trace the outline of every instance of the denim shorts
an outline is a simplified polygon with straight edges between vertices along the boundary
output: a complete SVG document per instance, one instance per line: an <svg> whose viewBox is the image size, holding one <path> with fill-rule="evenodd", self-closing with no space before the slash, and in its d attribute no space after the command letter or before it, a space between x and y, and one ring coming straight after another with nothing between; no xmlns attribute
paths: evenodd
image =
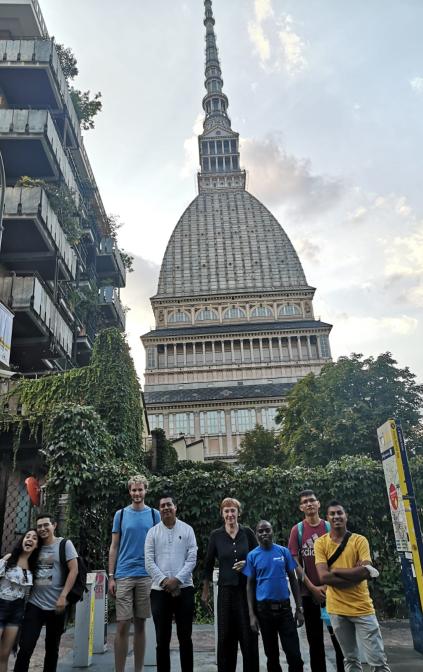
<svg viewBox="0 0 423 672"><path fill-rule="evenodd" d="M0 628L4 628L8 626L20 626L23 620L25 608L25 602L24 598L21 598L13 600L7 600L0 598Z"/></svg>

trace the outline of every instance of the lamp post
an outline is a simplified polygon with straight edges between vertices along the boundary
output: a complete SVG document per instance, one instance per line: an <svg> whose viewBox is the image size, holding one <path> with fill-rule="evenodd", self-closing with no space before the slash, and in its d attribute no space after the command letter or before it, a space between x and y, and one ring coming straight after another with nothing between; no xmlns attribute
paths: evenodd
<svg viewBox="0 0 423 672"><path fill-rule="evenodd" d="M1 249L3 230L3 216L5 196L6 186L6 179L4 165L2 155L0 151L0 251Z"/></svg>

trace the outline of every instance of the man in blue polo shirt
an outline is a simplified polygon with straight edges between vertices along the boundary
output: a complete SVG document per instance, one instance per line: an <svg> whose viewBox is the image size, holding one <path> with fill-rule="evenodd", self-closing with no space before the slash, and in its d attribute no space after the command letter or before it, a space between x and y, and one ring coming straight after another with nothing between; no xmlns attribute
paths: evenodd
<svg viewBox="0 0 423 672"><path fill-rule="evenodd" d="M278 635L286 656L290 672L303 672L303 662L301 656L297 628L303 625L304 619L299 586L295 573L296 564L287 548L273 543L273 532L270 522L261 520L256 527L256 534L259 546L247 554L246 566L242 570L247 577L247 595L251 628L255 633L260 629L267 661L267 672L282 672L279 660ZM291 609L287 576L296 604L295 621Z"/></svg>

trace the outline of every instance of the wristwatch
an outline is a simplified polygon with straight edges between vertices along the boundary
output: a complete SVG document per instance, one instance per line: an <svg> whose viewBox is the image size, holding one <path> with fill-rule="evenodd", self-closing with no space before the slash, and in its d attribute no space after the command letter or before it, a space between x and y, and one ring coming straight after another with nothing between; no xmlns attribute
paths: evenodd
<svg viewBox="0 0 423 672"><path fill-rule="evenodd" d="M303 607L298 607L297 606L296 611L299 611L300 613L304 613L304 611Z"/></svg>

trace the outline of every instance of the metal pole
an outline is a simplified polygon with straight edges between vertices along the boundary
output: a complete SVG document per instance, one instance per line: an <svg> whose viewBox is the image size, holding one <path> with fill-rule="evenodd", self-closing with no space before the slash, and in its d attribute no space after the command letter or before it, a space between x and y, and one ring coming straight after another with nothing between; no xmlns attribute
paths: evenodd
<svg viewBox="0 0 423 672"><path fill-rule="evenodd" d="M6 179L4 165L2 155L0 151L0 251L1 249L3 230L3 217L5 196L6 186Z"/></svg>

